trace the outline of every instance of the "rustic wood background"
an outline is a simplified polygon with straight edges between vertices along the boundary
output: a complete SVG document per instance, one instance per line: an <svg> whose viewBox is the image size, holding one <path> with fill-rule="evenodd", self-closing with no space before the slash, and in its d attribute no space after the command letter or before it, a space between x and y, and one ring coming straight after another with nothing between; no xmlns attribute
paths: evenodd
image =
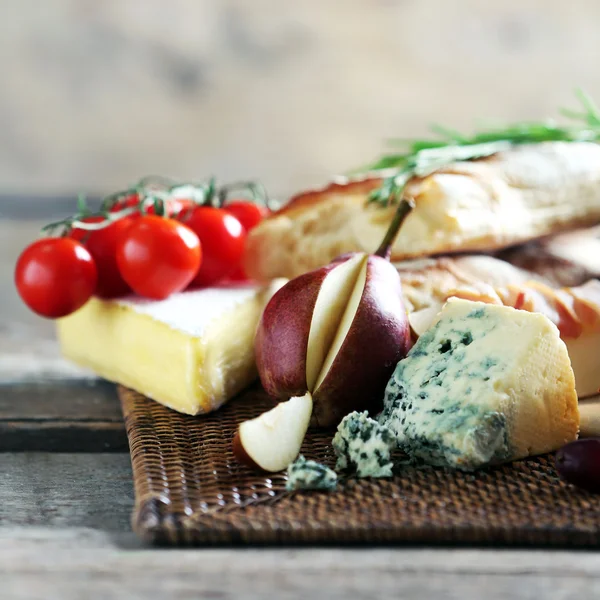
<svg viewBox="0 0 600 600"><path fill-rule="evenodd" d="M133 503L130 462L115 389L60 359L52 323L32 315L20 303L11 283L15 259L43 223L68 211L75 192L106 193L150 172L192 178L215 174L223 178L259 177L281 196L374 157L386 137L422 134L432 119L468 130L476 118L537 118L571 102L573 87L580 85L600 99L600 1L506 0L497 3L480 0L301 0L290 5L272 0L0 0L0 450L0 597L9 599L142 598L416 598L599 598L600 559L597 553L466 549L378 548L146 550L130 531L129 518Z"/></svg>
<svg viewBox="0 0 600 600"><path fill-rule="evenodd" d="M558 106L570 104L574 86L581 86L600 99L600 3L595 0L504 0L498 3L481 0L302 0L291 4L271 0L7 0L0 3L0 132L0 192L57 193L110 191L151 172L200 179L213 173L223 178L260 177L280 196L370 160L381 150L385 137L423 134L432 120L468 130L480 118L516 119L555 115Z"/></svg>

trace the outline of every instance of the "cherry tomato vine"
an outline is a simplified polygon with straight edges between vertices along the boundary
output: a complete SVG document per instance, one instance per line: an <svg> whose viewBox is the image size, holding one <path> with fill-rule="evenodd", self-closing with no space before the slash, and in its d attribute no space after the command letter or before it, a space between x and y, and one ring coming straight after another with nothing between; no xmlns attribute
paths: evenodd
<svg viewBox="0 0 600 600"><path fill-rule="evenodd" d="M252 181L241 181L218 186L214 177L203 183L182 182L159 176L148 176L128 188L105 197L97 211L91 210L83 196L78 197L76 214L44 226L42 232L46 237L29 245L20 256L15 273L16 287L23 301L38 314L50 318L62 317L80 308L93 295L103 298L113 298L132 293L155 299L162 299L188 288L212 285L227 279L238 280L245 278L241 264L247 233L275 208L263 185ZM59 268L55 263L60 258L63 266Z"/></svg>

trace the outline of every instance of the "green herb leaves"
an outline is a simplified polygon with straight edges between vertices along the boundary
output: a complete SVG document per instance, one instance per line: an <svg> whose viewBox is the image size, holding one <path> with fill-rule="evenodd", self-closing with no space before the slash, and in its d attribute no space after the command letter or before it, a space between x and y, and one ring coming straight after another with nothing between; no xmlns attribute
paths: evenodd
<svg viewBox="0 0 600 600"><path fill-rule="evenodd" d="M431 127L432 131L441 137L437 140L392 140L390 145L405 147L403 152L386 154L372 164L361 169L361 171L373 171L395 169L395 173L386 178L381 186L370 194L369 200L384 205L398 202L403 196L406 184L414 177L424 177L441 168L455 162L473 160L490 156L520 144L532 144L550 141L600 141L600 111L588 95L578 89L576 95L582 106L581 112L568 109L561 110L562 116L579 121L577 125L559 125L552 121L514 124L476 133L470 136L438 125Z"/></svg>

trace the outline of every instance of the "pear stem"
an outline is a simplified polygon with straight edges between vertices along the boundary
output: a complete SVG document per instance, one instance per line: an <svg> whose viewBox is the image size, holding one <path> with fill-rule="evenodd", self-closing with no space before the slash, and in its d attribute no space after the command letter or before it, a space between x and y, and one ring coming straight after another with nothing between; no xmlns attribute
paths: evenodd
<svg viewBox="0 0 600 600"><path fill-rule="evenodd" d="M391 256L391 252L394 241L404 221L413 209L415 205L414 200L403 198L400 202L384 238L376 252L373 254L389 260Z"/></svg>

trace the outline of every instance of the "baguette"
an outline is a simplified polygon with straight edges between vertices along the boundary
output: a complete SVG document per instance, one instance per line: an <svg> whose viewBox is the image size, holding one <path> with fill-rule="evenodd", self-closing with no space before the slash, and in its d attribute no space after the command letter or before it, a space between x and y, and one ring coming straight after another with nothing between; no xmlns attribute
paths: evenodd
<svg viewBox="0 0 600 600"><path fill-rule="evenodd" d="M461 256L398 262L393 263L400 275L404 303L408 312L412 313L434 306L438 309L454 289L471 288L483 285L496 288L516 284L523 284L532 280L547 284L552 283L543 276L521 269L492 256L482 255L466 255Z"/></svg>
<svg viewBox="0 0 600 600"><path fill-rule="evenodd" d="M556 287L573 287L578 286L592 279L600 277L600 226L561 234L502 251L495 256L522 269L541 275Z"/></svg>
<svg viewBox="0 0 600 600"><path fill-rule="evenodd" d="M425 177L410 180L404 193L415 200L415 208L407 218L392 248L392 261L460 252L493 251L559 232L600 223L600 145L584 142L547 142L516 147L484 159L454 163ZM244 262L247 275L258 280L267 280L281 276L291 278L323 265L343 253L351 251L374 252L384 236L395 210L394 206L383 207L367 202L369 193L381 185L382 178L370 176L362 180L340 180L322 189L305 192L292 198L289 203L261 223L249 234Z"/></svg>

